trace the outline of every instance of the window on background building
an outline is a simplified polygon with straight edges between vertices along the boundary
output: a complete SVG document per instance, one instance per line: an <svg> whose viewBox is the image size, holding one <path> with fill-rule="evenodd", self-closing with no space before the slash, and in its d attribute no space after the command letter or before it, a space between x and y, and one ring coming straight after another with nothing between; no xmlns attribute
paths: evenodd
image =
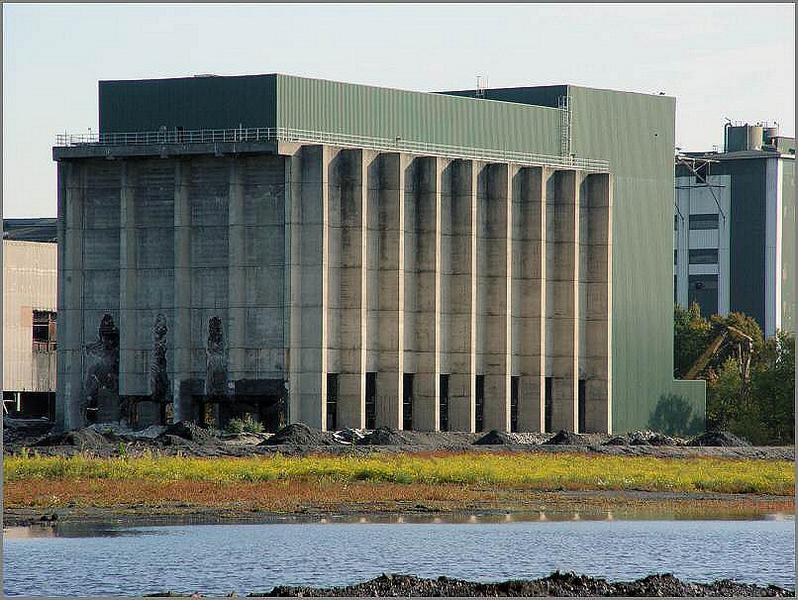
<svg viewBox="0 0 798 600"><path fill-rule="evenodd" d="M676 265L678 261L678 250L676 249L674 249L674 253L673 258L674 265Z"/></svg>
<svg viewBox="0 0 798 600"><path fill-rule="evenodd" d="M689 264L718 264L718 249L691 249L689 252Z"/></svg>
<svg viewBox="0 0 798 600"><path fill-rule="evenodd" d="M688 304L695 302L699 305L702 315L706 317L718 313L718 276L713 274L711 275L690 275L688 281Z"/></svg>
<svg viewBox="0 0 798 600"><path fill-rule="evenodd" d="M38 310L33 310L32 332L33 346L33 350L46 352L56 350L56 334L57 330L56 325L56 312L52 311Z"/></svg>
<svg viewBox="0 0 798 600"><path fill-rule="evenodd" d="M476 375L476 380L475 417L475 428L478 433L484 429L484 406L485 384L485 375Z"/></svg>
<svg viewBox="0 0 798 600"><path fill-rule="evenodd" d="M414 396L413 392L414 378L414 374L403 374L403 430L412 430L413 426L413 400Z"/></svg>
<svg viewBox="0 0 798 600"><path fill-rule="evenodd" d="M365 415L366 429L376 429L376 372L366 372Z"/></svg>
<svg viewBox="0 0 798 600"><path fill-rule="evenodd" d="M678 229L678 223L679 219L678 215L674 215L674 231L677 231Z"/></svg>
<svg viewBox="0 0 798 600"><path fill-rule="evenodd" d="M449 431L449 374L440 374L439 397L440 397L439 414L439 427L441 431Z"/></svg>
<svg viewBox="0 0 798 600"><path fill-rule="evenodd" d="M703 214L691 214L689 217L689 230L713 230L719 228L719 215L716 213L705 213Z"/></svg>
<svg viewBox="0 0 798 600"><path fill-rule="evenodd" d="M332 431L337 430L337 410L338 388L338 374L329 373L327 376L327 408L326 412L327 418L327 430Z"/></svg>

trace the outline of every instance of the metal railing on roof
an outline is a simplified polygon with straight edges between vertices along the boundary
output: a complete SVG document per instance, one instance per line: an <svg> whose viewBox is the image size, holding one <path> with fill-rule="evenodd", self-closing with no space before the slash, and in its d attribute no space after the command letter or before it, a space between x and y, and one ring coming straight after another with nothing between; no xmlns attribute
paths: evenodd
<svg viewBox="0 0 798 600"><path fill-rule="evenodd" d="M95 146L170 145L225 143L282 142L324 144L336 146L369 149L380 151L397 152L473 160L509 162L524 165L564 167L596 172L609 172L609 162L605 160L524 152L502 149L494 149L447 145L396 138L383 138L337 133L285 128L238 128L230 129L181 130L177 129L144 132L116 133L57 134L56 147Z"/></svg>

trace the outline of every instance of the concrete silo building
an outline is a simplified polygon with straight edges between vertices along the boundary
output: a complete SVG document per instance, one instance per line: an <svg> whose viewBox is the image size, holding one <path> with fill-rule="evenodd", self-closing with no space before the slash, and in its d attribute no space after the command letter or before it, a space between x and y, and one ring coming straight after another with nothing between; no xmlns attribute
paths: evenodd
<svg viewBox="0 0 798 600"><path fill-rule="evenodd" d="M63 137L53 151L59 167L59 421L71 428L87 421L124 419L141 424L171 419L213 420L220 425L240 413L256 414L270 429L298 420L324 429L387 426L419 430L622 431L647 426L663 403L681 402L693 419L704 419L704 382L679 382L672 379L671 235L675 104L672 98L563 86L470 92L422 93L276 75L101 82L99 135Z"/></svg>

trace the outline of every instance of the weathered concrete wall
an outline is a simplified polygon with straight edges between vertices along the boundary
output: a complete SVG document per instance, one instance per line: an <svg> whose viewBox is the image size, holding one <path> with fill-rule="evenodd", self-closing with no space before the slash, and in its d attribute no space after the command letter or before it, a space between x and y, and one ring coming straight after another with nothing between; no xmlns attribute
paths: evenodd
<svg viewBox="0 0 798 600"><path fill-rule="evenodd" d="M611 422L610 327L611 188L609 176L513 165L311 145L282 145L279 155L217 156L99 161L65 161L60 164L64 307L69 318L64 348L64 380L59 399L62 422L78 425L93 406L103 418L136 417L141 424L161 420L173 410L173 419L221 418L246 397L287 396L287 418L321 428L366 426L366 373L376 373L375 425L419 429L474 430L477 426L477 376L485 377L481 429L541 431L545 424L545 377L552 378L552 428L579 428L579 379L585 379L582 420L585 430L607 431ZM441 376L448 376L448 408L441 403ZM511 402L514 378L519 393L516 413ZM413 390L405 390L405 376L412 375Z"/></svg>

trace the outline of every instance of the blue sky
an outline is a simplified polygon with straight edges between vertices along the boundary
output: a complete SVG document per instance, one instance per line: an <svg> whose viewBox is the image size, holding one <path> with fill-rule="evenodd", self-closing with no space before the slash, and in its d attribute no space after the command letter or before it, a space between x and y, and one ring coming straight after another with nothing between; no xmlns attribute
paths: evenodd
<svg viewBox="0 0 798 600"><path fill-rule="evenodd" d="M708 149L721 142L723 119L779 121L784 133L795 134L794 6L790 4L574 5L228 5L4 4L3 9L3 210L5 217L56 215L56 171L50 151L57 132L84 132L97 127L97 80L179 76L201 73L234 74L276 72L419 90L472 88L478 74L487 75L491 87L563 83L655 93L662 91L677 98L677 145L687 149Z"/></svg>

